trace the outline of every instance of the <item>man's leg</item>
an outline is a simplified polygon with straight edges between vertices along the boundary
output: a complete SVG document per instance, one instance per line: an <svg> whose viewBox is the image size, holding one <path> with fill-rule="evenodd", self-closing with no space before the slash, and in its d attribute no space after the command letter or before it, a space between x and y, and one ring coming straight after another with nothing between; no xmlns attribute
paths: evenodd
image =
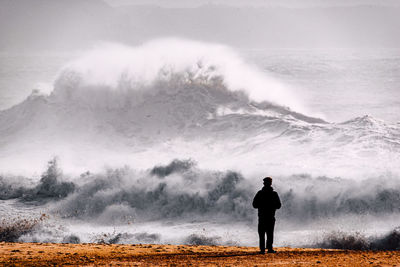
<svg viewBox="0 0 400 267"><path fill-rule="evenodd" d="M268 251L273 251L273 240L274 232L275 218L271 218L273 219L269 219L266 225L267 241L267 247Z"/></svg>
<svg viewBox="0 0 400 267"><path fill-rule="evenodd" d="M265 227L265 223L259 220L258 227L259 241L259 245L260 251L261 253L265 253L265 234L266 230Z"/></svg>

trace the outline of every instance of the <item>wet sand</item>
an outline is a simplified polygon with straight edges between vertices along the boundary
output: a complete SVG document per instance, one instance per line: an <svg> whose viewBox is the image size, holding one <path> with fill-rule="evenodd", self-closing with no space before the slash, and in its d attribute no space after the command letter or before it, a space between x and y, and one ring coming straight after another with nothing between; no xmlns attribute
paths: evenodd
<svg viewBox="0 0 400 267"><path fill-rule="evenodd" d="M197 246L181 245L117 245L95 244L63 244L41 243L0 243L0 265L13 266L39 266L62 265L76 265L97 266L101 265L130 266L383 266L400 266L400 251L359 251L291 248L275 248L279 253L262 255L258 254L258 248L252 247Z"/></svg>

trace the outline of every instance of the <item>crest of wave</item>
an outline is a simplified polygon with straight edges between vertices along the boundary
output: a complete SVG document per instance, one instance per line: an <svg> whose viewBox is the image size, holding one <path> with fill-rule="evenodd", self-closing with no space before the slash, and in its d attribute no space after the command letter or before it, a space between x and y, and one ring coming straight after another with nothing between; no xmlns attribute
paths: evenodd
<svg viewBox="0 0 400 267"><path fill-rule="evenodd" d="M132 47L116 44L104 44L87 53L82 57L70 63L62 69L55 83L55 89L52 95L61 100L70 100L87 103L98 106L116 107L121 105L121 99L134 101L139 95L157 87L167 87L171 91L176 83L178 88L199 84L210 86L221 86L233 92L238 91L245 92L253 101L266 101L300 111L304 110L292 95L289 89L256 68L244 62L236 52L226 46L179 39L161 39L146 43L140 46Z"/></svg>

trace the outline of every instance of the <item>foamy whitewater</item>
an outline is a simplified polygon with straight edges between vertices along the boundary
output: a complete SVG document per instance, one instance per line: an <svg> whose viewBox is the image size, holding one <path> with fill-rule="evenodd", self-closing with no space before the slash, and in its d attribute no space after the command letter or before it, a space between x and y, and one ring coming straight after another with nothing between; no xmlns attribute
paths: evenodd
<svg viewBox="0 0 400 267"><path fill-rule="evenodd" d="M280 195L284 207L277 212L276 246L318 246L332 247L332 233L345 236L355 234L372 247L387 247L386 238L396 233L400 216L400 124L387 122L365 115L340 123L332 123L311 112L296 98L296 91L241 59L236 52L226 46L175 39L164 39L149 42L137 47L130 47L114 44L100 46L62 67L50 93L35 91L22 102L0 113L0 193L2 217L34 220L45 214L33 227L20 231L13 237L13 241L60 242L152 243L257 245L258 239L256 229L257 215L251 204L253 197L262 184L262 176L274 176L274 188Z"/></svg>

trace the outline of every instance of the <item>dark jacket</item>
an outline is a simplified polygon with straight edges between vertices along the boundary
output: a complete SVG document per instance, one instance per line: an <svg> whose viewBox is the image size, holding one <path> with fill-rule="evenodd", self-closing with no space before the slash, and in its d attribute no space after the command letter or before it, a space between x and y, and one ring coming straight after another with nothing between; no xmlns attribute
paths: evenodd
<svg viewBox="0 0 400 267"><path fill-rule="evenodd" d="M265 186L259 191L258 191L254 198L253 203L253 207L257 209L258 209L258 216L261 218L274 218L276 209L280 209L281 205L280 199L277 193L277 192L274 191L272 187L268 186L269 187Z"/></svg>

